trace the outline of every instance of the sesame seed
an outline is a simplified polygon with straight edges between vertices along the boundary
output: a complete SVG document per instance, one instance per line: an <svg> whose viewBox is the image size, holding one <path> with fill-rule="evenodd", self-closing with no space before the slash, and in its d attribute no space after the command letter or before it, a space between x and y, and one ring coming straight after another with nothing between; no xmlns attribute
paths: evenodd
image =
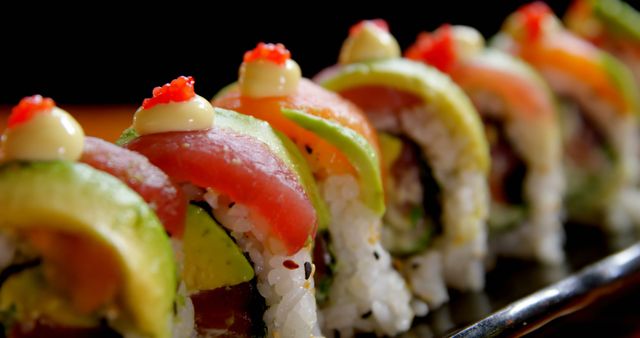
<svg viewBox="0 0 640 338"><path fill-rule="evenodd" d="M305 262L304 265L305 274L305 278L307 281L310 277L312 272L312 264L309 262Z"/></svg>

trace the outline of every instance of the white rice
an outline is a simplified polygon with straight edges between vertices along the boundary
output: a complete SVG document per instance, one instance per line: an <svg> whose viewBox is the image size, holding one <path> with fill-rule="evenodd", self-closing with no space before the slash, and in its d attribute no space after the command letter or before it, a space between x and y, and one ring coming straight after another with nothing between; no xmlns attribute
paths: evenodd
<svg viewBox="0 0 640 338"><path fill-rule="evenodd" d="M195 328L195 317L193 304L187 292L185 283L181 281L176 296L176 312L172 327L172 338L193 338L197 336Z"/></svg>
<svg viewBox="0 0 640 338"><path fill-rule="evenodd" d="M242 250L248 253L253 263L257 278L257 286L260 293L265 299L267 309L263 317L267 330L268 337L294 338L299 337L315 337L320 336L315 298L313 273L305 280L305 262L311 262L312 252L310 244L291 256L278 255L273 253L277 246L275 242L269 241L264 233L258 231L266 227L255 225L259 222L265 222L262 217L241 204L219 203L220 200L226 198L210 190L205 195L205 200L211 203L215 215L222 225L228 228ZM294 269L286 268L282 263L287 260L293 261L298 267Z"/></svg>
<svg viewBox="0 0 640 338"><path fill-rule="evenodd" d="M563 211L562 204L565 188L565 181L561 158L562 148L559 130L543 121L538 125L536 119L518 118L509 118L508 109L499 97L491 93L480 91L471 94L471 98L480 112L494 116L503 121L510 144L527 165L527 173L524 179L524 196L528 209L528 216L523 223L517 226L512 230L501 233L492 234L492 250L501 255L536 259L542 262L552 264L561 263L564 259L563 247L564 241L564 233L562 225L562 219Z"/></svg>
<svg viewBox="0 0 640 338"><path fill-rule="evenodd" d="M328 227L335 256L336 267L327 302L321 310L323 317L323 332L328 336L333 336L337 333L342 337L351 337L357 332L373 332L379 335L395 335L409 329L414 315L411 304L411 296L406 284L398 272L393 269L389 253L382 246L380 240L381 220L359 200L359 185L354 177L347 175L331 177L320 183L320 190L331 212L331 222ZM424 313L424 306L417 305Z"/></svg>
<svg viewBox="0 0 640 338"><path fill-rule="evenodd" d="M427 315L429 310L428 305L424 302L416 298L412 299L410 304L415 315L419 317Z"/></svg>
<svg viewBox="0 0 640 338"><path fill-rule="evenodd" d="M408 258L403 265L403 274L407 280L415 296L425 301L430 308L437 308L448 301L449 299L444 279L443 262L442 253L437 250L428 250Z"/></svg>
<svg viewBox="0 0 640 338"><path fill-rule="evenodd" d="M562 71L550 68L542 68L541 72L555 92L562 96L566 96L575 100L595 124L599 128L614 150L620 157L619 169L616 173L616 177L610 182L608 195L602 197L607 201L604 213L605 227L612 231L621 231L629 228L633 225L640 225L640 219L637 211L640 207L640 200L633 199L639 180L640 175L637 157L640 152L637 137L638 124L636 119L635 112L618 112L605 101L594 95L589 85L576 80Z"/></svg>
<svg viewBox="0 0 640 338"><path fill-rule="evenodd" d="M179 283L176 295L175 304L175 308L176 310L172 325L172 338L193 338L197 336L195 324L195 316L194 307L184 282L181 278L182 272L184 268L184 257L183 244L182 239L170 238L171 245L173 250L176 263L176 272Z"/></svg>

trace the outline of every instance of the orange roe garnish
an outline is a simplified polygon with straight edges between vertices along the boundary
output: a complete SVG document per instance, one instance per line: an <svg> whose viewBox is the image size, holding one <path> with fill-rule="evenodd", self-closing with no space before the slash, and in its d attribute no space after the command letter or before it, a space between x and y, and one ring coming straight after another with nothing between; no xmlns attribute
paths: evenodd
<svg viewBox="0 0 640 338"><path fill-rule="evenodd" d="M451 25L445 24L431 34L424 32L420 33L415 43L406 50L405 57L414 60L424 62L437 68L445 72L449 71L456 61L456 55Z"/></svg>
<svg viewBox="0 0 640 338"><path fill-rule="evenodd" d="M194 81L193 77L181 76L164 85L161 87L155 87L153 90L153 97L144 99L142 105L143 109L148 109L153 107L158 104L163 104L171 102L180 102L189 100L195 96L194 87Z"/></svg>
<svg viewBox="0 0 640 338"><path fill-rule="evenodd" d="M244 62L250 62L258 60L264 60L272 62L278 65L284 65L286 61L291 58L291 54L282 43L275 44L260 42L253 50L247 51L244 55Z"/></svg>
<svg viewBox="0 0 640 338"><path fill-rule="evenodd" d="M349 35L352 36L359 33L363 28L365 24L370 23L387 32L389 32L389 28L388 24L385 20L381 19L374 19L372 20L363 20L356 24L351 27L349 31Z"/></svg>
<svg viewBox="0 0 640 338"><path fill-rule="evenodd" d="M551 10L545 3L541 2L533 2L535 3L528 4L522 7L517 11L520 15L523 21L524 26L526 31L526 37L529 41L533 41L538 39L541 35L542 31L542 26L544 21L548 16L552 14Z"/></svg>
<svg viewBox="0 0 640 338"><path fill-rule="evenodd" d="M50 98L44 98L40 95L34 95L32 96L26 97L21 100L18 105L13 108L8 120L8 128L12 128L29 121L38 113L49 113L54 106L55 108L55 102Z"/></svg>

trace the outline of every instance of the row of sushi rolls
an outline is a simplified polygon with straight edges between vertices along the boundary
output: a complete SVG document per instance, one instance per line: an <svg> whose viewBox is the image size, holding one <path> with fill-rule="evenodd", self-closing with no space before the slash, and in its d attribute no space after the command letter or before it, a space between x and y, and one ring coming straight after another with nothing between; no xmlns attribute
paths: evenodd
<svg viewBox="0 0 640 338"><path fill-rule="evenodd" d="M620 0L577 0L561 21L543 2L527 4L506 18L502 30L488 41L472 27L448 25L418 35L416 42L403 52L383 19L361 21L349 29L336 63L310 79L303 78L292 53L281 44L261 43L244 55L237 80L209 99L197 95L192 77L182 76L156 88L132 115L131 127L123 131L116 144L85 135L77 121L51 99L37 95L23 98L13 109L2 137L0 175L0 318L6 337L349 337L360 334L396 336L410 329L412 322L447 302L450 288L467 292L483 290L487 262L498 256L518 257L551 265L563 263L564 222L598 226L614 234L640 226L640 89L640 14Z"/></svg>

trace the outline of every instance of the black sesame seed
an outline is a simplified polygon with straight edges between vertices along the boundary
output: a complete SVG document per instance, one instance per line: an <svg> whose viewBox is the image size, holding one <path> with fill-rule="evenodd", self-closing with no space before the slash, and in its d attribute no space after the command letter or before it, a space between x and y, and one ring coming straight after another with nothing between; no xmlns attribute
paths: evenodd
<svg viewBox="0 0 640 338"><path fill-rule="evenodd" d="M370 317L372 315L372 311L370 310L361 315L362 320L363 319L366 319Z"/></svg>
<svg viewBox="0 0 640 338"><path fill-rule="evenodd" d="M312 266L310 262L305 262L304 264L305 276L305 280L308 280L310 278L312 271Z"/></svg>
<svg viewBox="0 0 640 338"><path fill-rule="evenodd" d="M313 153L313 149L308 145L305 145L305 149L308 154L312 154Z"/></svg>
<svg viewBox="0 0 640 338"><path fill-rule="evenodd" d="M378 253L376 252L378 251L374 251L373 254L376 260L380 260L378 259L380 258Z"/></svg>

